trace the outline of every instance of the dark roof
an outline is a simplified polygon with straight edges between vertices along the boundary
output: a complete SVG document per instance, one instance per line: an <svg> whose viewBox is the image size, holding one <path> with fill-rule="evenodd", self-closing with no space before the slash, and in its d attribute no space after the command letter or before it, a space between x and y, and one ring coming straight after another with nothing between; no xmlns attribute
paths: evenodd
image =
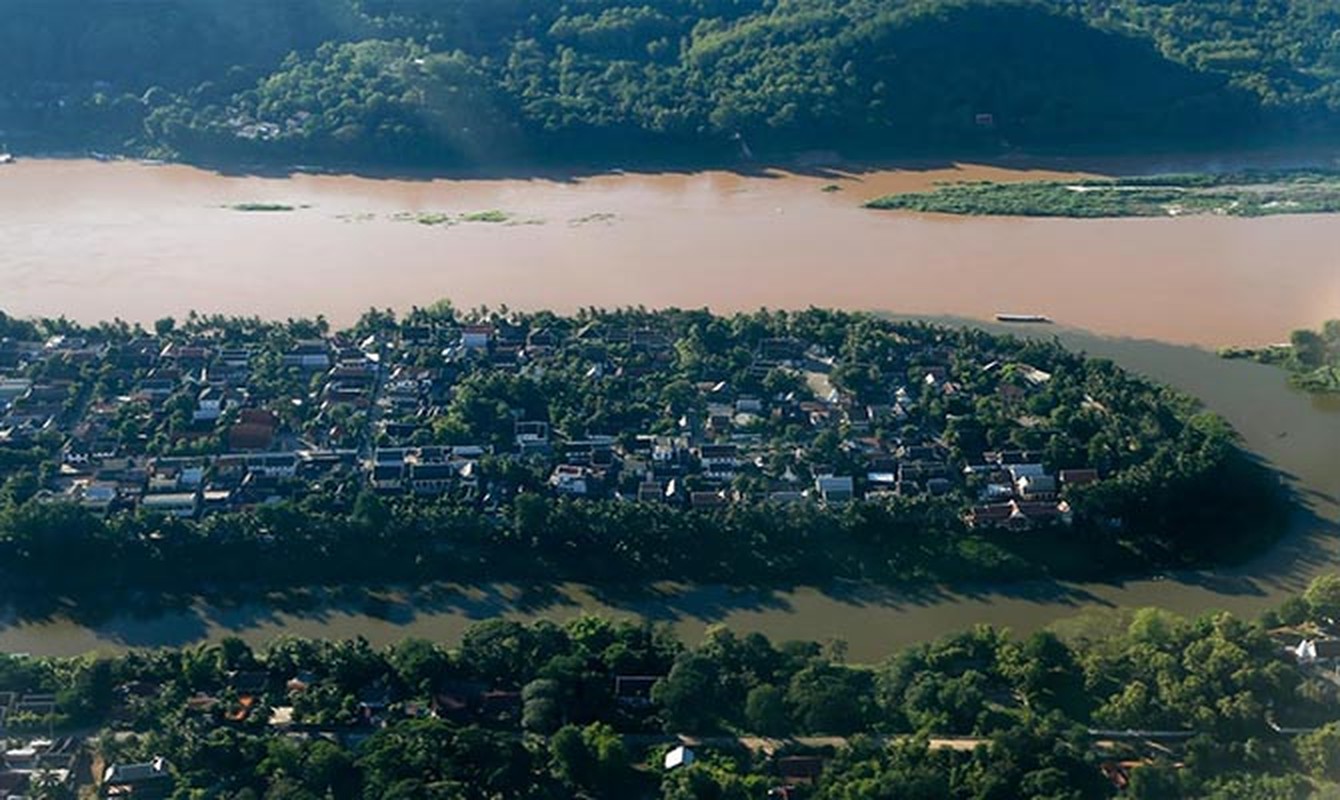
<svg viewBox="0 0 1340 800"><path fill-rule="evenodd" d="M228 683L231 688L240 693L253 694L264 691L268 682L268 674L263 671L238 671L229 675Z"/></svg>
<svg viewBox="0 0 1340 800"><path fill-rule="evenodd" d="M790 756L779 758L776 763L778 773L786 778L800 778L815 779L821 774L823 767L823 760L815 756Z"/></svg>
<svg viewBox="0 0 1340 800"><path fill-rule="evenodd" d="M615 695L621 697L644 697L649 696L652 688L657 681L661 680L663 676L626 676L622 675L615 678Z"/></svg>
<svg viewBox="0 0 1340 800"><path fill-rule="evenodd" d="M22 795L26 793L29 787L29 777L27 773L5 772L0 772L0 797L7 797L13 795Z"/></svg>
<svg viewBox="0 0 1340 800"><path fill-rule="evenodd" d="M106 771L104 783L108 785L124 785L165 780L171 778L169 770L170 766L164 758L157 758L150 762L109 766Z"/></svg>

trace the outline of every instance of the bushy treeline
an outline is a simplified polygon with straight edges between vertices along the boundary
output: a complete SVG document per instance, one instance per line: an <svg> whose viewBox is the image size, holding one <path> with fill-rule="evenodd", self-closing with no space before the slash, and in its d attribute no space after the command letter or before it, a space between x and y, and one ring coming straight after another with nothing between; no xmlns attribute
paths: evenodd
<svg viewBox="0 0 1340 800"><path fill-rule="evenodd" d="M1264 363L1280 365L1289 370L1291 382L1296 386L1307 391L1322 393L1340 393L1340 320L1328 320L1319 330L1301 329L1292 331L1288 345L1275 345L1257 349L1227 348L1220 353L1228 358L1250 358Z"/></svg>
<svg viewBox="0 0 1340 800"><path fill-rule="evenodd" d="M542 0L307 0L291 3L160 0L138 3L55 1L15 4L0 35L0 68L10 78L0 111L17 146L26 133L37 146L97 147L203 158L315 159L409 164L470 165L536 157L612 161L675 157L708 159L818 148L862 154L973 148L1235 141L1254 136L1334 129L1338 91L1334 9L1326 2L1217 3L1098 0L1076 3L1017 0L577 0L559 3Z"/></svg>
<svg viewBox="0 0 1340 800"><path fill-rule="evenodd" d="M759 797L783 782L784 757L807 753L823 759L822 772L804 796L816 798L1102 798L1117 793L1099 766L1124 762L1131 798L1302 797L1340 778L1336 688L1283 656L1281 644L1312 633L1340 604L1340 580L1323 576L1305 594L1253 624L1219 612L1188 620L1157 609L1141 610L1063 638L1049 631L1018 639L984 626L904 649L878 665L848 665L840 643L787 642L713 628L694 646L681 642L663 626L583 617L561 625L493 620L471 626L455 648L413 639L379 651L363 640L331 642L281 638L256 652L238 639L186 649L132 652L115 658L42 659L0 657L0 691L56 693L60 720L19 720L20 726L74 725L120 731L94 743L109 763L165 756L175 766L177 795L228 798ZM675 741L668 734L701 737L696 764L666 771L658 758ZM1164 746L1110 741L1112 729L1186 734ZM757 736L782 740L774 757L757 751ZM964 740L959 750L942 745L951 736Z"/></svg>

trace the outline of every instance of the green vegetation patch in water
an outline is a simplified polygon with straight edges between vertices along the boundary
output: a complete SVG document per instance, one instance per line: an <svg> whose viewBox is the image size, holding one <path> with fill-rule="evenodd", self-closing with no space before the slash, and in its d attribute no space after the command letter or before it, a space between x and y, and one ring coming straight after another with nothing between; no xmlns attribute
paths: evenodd
<svg viewBox="0 0 1340 800"><path fill-rule="evenodd" d="M1260 348L1225 348L1220 350L1220 355L1226 358L1250 359L1261 363L1281 366L1289 371L1291 383L1299 389L1316 393L1340 393L1340 319L1327 321L1318 331L1304 329L1293 331L1288 343L1275 344Z"/></svg>
<svg viewBox="0 0 1340 800"><path fill-rule="evenodd" d="M296 210L295 206L281 203L263 202L244 202L232 204L229 208L235 211L244 212L290 212Z"/></svg>
<svg viewBox="0 0 1340 800"><path fill-rule="evenodd" d="M1247 217L1287 214L1340 212L1340 171L1262 171L1238 173L1169 175L1071 181L1039 181L1015 183L971 182L941 184L931 191L894 194L871 200L866 207L964 215L1095 218L1130 217L1160 217L1207 214Z"/></svg>
<svg viewBox="0 0 1340 800"><path fill-rule="evenodd" d="M505 223L512 219L512 215L506 212L495 209L478 211L465 214L461 216L461 220L465 222Z"/></svg>
<svg viewBox="0 0 1340 800"><path fill-rule="evenodd" d="M527 218L519 218L507 211L494 209L458 214L433 211L411 212L398 212L390 216L392 220L403 222L412 222L431 227L444 226L449 227L464 223L485 223L515 225L522 224L542 224L542 220Z"/></svg>

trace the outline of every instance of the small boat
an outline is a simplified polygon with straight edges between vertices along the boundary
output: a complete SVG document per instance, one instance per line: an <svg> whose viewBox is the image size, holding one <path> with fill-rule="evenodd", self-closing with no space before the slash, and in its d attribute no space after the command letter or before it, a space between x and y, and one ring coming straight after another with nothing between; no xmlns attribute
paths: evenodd
<svg viewBox="0 0 1340 800"><path fill-rule="evenodd" d="M0 152L0 165L14 164L16 160L12 153L4 152Z"/></svg>
<svg viewBox="0 0 1340 800"><path fill-rule="evenodd" d="M994 316L997 321L1005 323L1050 323L1053 321L1049 317L1033 314L1019 314L999 313Z"/></svg>

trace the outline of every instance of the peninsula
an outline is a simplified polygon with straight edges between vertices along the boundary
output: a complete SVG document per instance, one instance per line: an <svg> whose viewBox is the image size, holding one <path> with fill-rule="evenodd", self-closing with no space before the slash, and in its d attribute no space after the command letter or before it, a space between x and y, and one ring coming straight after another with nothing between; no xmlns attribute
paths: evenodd
<svg viewBox="0 0 1340 800"><path fill-rule="evenodd" d="M1107 577L1236 558L1271 540L1281 527L1277 481L1240 452L1228 424L1184 396L1056 345L836 311L768 312L722 317L703 311L589 311L573 316L457 310L442 302L404 315L372 310L350 329L333 332L322 319L282 322L192 315L181 323L166 317L148 330L119 321L85 328L62 320L3 320L0 326L0 572L17 591L66 592L383 581L569 579L601 585L669 580L750 585L819 585L841 578L889 584L1040 577Z"/></svg>

